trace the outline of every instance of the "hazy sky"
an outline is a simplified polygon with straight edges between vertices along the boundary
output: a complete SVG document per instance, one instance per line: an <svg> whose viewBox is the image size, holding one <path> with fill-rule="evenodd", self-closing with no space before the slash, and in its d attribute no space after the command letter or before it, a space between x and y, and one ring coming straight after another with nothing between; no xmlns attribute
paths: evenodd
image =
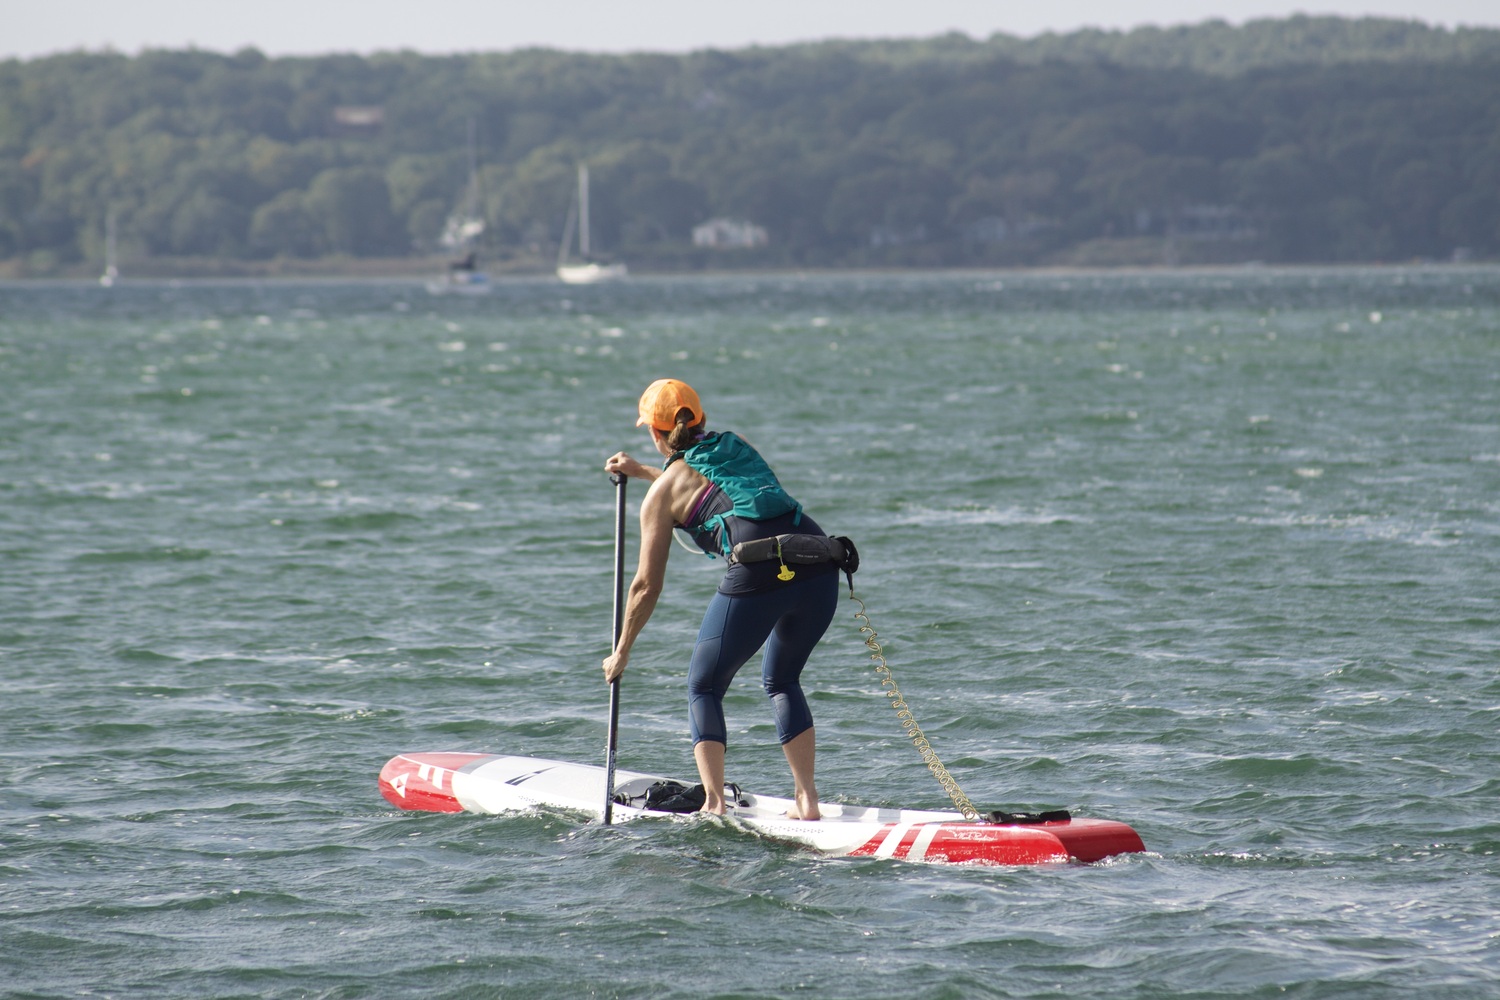
<svg viewBox="0 0 1500 1000"><path fill-rule="evenodd" d="M1024 4L999 0L754 0L732 3L703 0L428 0L0 0L0 58L33 56L80 49L135 53L144 48L196 48L228 52L252 45L269 55L413 49L425 53L508 50L533 45L584 51L687 51L706 47L729 48L830 38L921 37L957 30L981 39L997 32L1023 36L1088 27L1127 29L1144 25L1180 25L1218 18L1234 23L1298 13L1397 17L1450 27L1460 25L1500 27L1500 0L1157 0L1054 0Z"/></svg>

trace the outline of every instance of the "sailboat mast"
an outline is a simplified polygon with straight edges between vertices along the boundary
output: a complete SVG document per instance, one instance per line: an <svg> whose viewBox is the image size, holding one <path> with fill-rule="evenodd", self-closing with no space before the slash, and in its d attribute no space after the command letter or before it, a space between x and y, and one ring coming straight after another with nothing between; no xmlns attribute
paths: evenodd
<svg viewBox="0 0 1500 1000"><path fill-rule="evenodd" d="M622 279L627 273L625 265L619 262L603 263L591 259L591 250L589 204L589 172L586 164L578 163L578 193L570 208L562 242L559 249L558 276L563 282L570 284L591 284ZM578 223L578 244L581 258L575 263L567 263L567 252L571 246L574 220Z"/></svg>
<svg viewBox="0 0 1500 1000"><path fill-rule="evenodd" d="M477 164L477 126L475 118L471 116L467 120L467 132L468 180L465 198L464 210L466 217L465 222L471 226L475 220L481 220L481 200L480 181ZM465 236L466 243L470 237Z"/></svg>
<svg viewBox="0 0 1500 1000"><path fill-rule="evenodd" d="M111 287L118 276L118 270L116 262L116 208L110 204L106 216L105 253L105 265L98 282L104 287Z"/></svg>
<svg viewBox="0 0 1500 1000"><path fill-rule="evenodd" d="M578 174L579 195L578 193L579 209L580 255L586 261L591 257L590 245L589 184L588 168L586 164L580 164Z"/></svg>

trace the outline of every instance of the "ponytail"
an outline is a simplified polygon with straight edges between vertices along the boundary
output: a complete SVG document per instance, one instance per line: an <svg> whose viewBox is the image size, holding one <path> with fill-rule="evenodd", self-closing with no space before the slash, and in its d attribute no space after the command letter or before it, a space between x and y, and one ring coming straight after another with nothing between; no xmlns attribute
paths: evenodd
<svg viewBox="0 0 1500 1000"><path fill-rule="evenodd" d="M686 406L677 410L674 429L667 436L668 447L675 452L685 450L703 437L706 419L701 419L695 424L688 423L693 419L694 411Z"/></svg>

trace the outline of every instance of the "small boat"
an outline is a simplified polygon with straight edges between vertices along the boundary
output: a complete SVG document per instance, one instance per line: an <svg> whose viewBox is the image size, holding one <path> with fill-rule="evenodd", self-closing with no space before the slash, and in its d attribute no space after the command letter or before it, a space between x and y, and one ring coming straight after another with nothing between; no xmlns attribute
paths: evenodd
<svg viewBox="0 0 1500 1000"><path fill-rule="evenodd" d="M1007 866L1070 862L1090 863L1146 849L1137 833L1126 824L1110 820L1075 818L1064 812L1036 814L994 814L993 821L973 821L956 812L900 809L821 803L822 820L806 821L786 818L793 800L745 793L735 786L726 787L726 825L776 841L797 844L830 856L886 858L917 862ZM615 822L634 822L649 818L686 820L691 814L647 808L648 792L671 779L616 769L612 796L606 796L606 768L532 757L456 752L398 754L387 762L379 776L379 788L385 799L402 810L494 814L548 808L602 818L607 797Z"/></svg>
<svg viewBox="0 0 1500 1000"><path fill-rule="evenodd" d="M437 242L452 253L463 255L449 261L446 273L426 284L429 294L484 295L492 288L488 275L479 268L477 245L486 228L481 206L481 187L477 164L474 121L470 119L468 140L469 176L462 207L447 219Z"/></svg>
<svg viewBox="0 0 1500 1000"><path fill-rule="evenodd" d="M450 262L446 274L440 278L427 282L427 290L434 295L452 294L473 295L487 294L491 287L489 276L477 266L477 252L471 251L465 257Z"/></svg>
<svg viewBox="0 0 1500 1000"><path fill-rule="evenodd" d="M589 176L587 164L580 164L578 170L578 189L576 203L570 209L559 250L557 273L559 279L568 284L591 284L624 279L628 273L625 263L591 260L589 200ZM573 261L569 258L574 236L575 222L581 260Z"/></svg>
<svg viewBox="0 0 1500 1000"><path fill-rule="evenodd" d="M619 280L628 276L627 265L617 262L611 263L589 262L579 264L559 265L557 271L559 279L568 284L592 284Z"/></svg>

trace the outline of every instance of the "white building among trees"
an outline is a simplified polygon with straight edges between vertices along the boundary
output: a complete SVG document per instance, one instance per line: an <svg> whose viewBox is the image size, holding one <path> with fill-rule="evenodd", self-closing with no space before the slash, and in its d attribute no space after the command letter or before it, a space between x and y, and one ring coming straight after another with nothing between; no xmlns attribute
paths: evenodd
<svg viewBox="0 0 1500 1000"><path fill-rule="evenodd" d="M693 242L694 246L723 249L763 247L768 244L768 233L764 228L748 221L719 217L696 226L693 230Z"/></svg>

